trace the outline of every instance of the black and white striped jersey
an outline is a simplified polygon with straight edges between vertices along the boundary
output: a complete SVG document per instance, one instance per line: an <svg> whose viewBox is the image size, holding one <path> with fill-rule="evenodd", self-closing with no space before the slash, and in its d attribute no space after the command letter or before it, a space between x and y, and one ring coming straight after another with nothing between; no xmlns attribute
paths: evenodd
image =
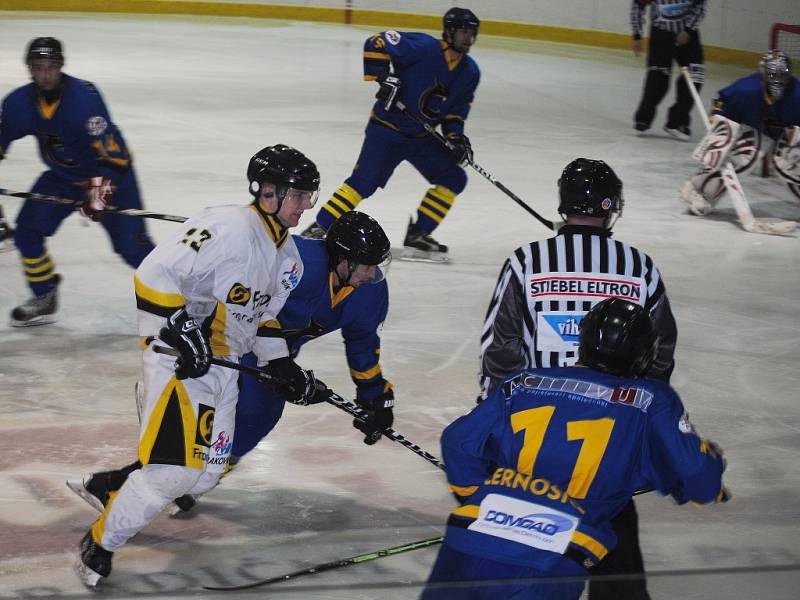
<svg viewBox="0 0 800 600"><path fill-rule="evenodd" d="M650 19L652 27L676 34L686 30L695 30L705 15L706 7L706 0L632 0L630 15L631 26L634 38L640 39L642 35L645 7L650 5Z"/></svg>
<svg viewBox="0 0 800 600"><path fill-rule="evenodd" d="M609 297L623 298L645 307L654 319L661 341L657 357L646 375L667 381L674 365L673 355L677 336L677 330L660 272L647 254L622 242L611 239L611 232L599 227L564 225L555 237L522 245L504 263L491 300L481 334L480 375L481 393L484 398L509 375L525 368L571 366L578 360L578 324L592 306Z"/></svg>

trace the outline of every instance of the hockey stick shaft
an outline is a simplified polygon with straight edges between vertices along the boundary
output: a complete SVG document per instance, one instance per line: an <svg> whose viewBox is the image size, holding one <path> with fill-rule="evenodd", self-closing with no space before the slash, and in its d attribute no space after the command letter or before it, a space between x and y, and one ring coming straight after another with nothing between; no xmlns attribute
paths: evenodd
<svg viewBox="0 0 800 600"><path fill-rule="evenodd" d="M492 175L473 160L469 160L468 164L476 171L508 196L521 207L546 227L551 230L557 229L553 222L542 216L522 200ZM396 106L404 113L425 129L432 136L449 149L452 149L452 144L440 133L435 128L415 114L408 110L406 106L401 102L397 102Z"/></svg>
<svg viewBox="0 0 800 600"><path fill-rule="evenodd" d="M0 188L0 195L25 199L79 208L86 202L82 200L74 200L66 198L35 193L15 191L3 188ZM164 214L138 209L124 208L112 205L106 205L102 212L118 214L125 216L148 218L177 222L185 222L188 218L181 216Z"/></svg>
<svg viewBox="0 0 800 600"><path fill-rule="evenodd" d="M354 556L325 563L255 582L234 586L225 587L211 586L203 586L206 590L223 591L233 591L253 588L279 582L286 581L305 575L309 575L342 567L363 563L398 554L432 546L443 542L443 536L430 538L377 551Z"/></svg>
<svg viewBox="0 0 800 600"><path fill-rule="evenodd" d="M434 456L392 429L387 427L381 434L405 447L440 469L445 470L444 464ZM268 380L279 384L288 385L284 380L269 375L260 369L213 357L210 363L250 374L261 380ZM363 421L367 420L367 414L361 407L337 394L328 387L329 398L325 401ZM172 347L154 345L150 347L157 353L178 357L180 353Z"/></svg>

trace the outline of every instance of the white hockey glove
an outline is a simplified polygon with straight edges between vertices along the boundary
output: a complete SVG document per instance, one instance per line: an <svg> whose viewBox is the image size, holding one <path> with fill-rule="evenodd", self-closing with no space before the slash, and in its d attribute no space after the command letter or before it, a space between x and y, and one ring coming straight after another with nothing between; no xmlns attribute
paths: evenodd
<svg viewBox="0 0 800 600"><path fill-rule="evenodd" d="M81 214L86 217L90 218L94 221L99 221L103 218L105 207L110 203L114 190L110 178L101 176L91 178L87 187L86 200L80 209Z"/></svg>

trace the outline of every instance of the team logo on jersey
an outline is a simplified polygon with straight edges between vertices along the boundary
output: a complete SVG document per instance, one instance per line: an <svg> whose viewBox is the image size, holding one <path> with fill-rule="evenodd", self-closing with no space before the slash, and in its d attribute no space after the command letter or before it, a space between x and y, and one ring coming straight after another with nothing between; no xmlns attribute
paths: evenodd
<svg viewBox="0 0 800 600"><path fill-rule="evenodd" d="M661 5L655 4L653 5L658 14L662 19L669 20L679 20L685 16L689 11L693 3L691 0L667 5Z"/></svg>
<svg viewBox="0 0 800 600"><path fill-rule="evenodd" d="M684 434L689 434L694 433L695 430L693 424L690 422L688 412L684 411L682 415L679 420L678 425L679 431Z"/></svg>
<svg viewBox="0 0 800 600"><path fill-rule="evenodd" d="M86 123L86 128L89 134L93 136L99 136L105 132L107 128L108 124L106 120L101 116L93 116L88 119Z"/></svg>
<svg viewBox="0 0 800 600"><path fill-rule="evenodd" d="M251 290L238 282L233 285L228 294L226 302L229 303L244 306L248 303L251 298Z"/></svg>
<svg viewBox="0 0 800 600"><path fill-rule="evenodd" d="M418 100L418 109L421 115L430 120L438 120L441 115L441 110L448 97L448 89L437 79L434 86L423 91Z"/></svg>
<svg viewBox="0 0 800 600"><path fill-rule="evenodd" d="M285 290L289 290L293 289L299 283L300 277L300 267L295 261L290 268L282 273L282 284Z"/></svg>
<svg viewBox="0 0 800 600"><path fill-rule="evenodd" d="M393 45L398 45L401 40L401 34L396 31L390 30L385 32L385 37L388 42Z"/></svg>
<svg viewBox="0 0 800 600"><path fill-rule="evenodd" d="M211 446L211 436L213 428L214 415L215 409L203 404L199 404L198 413L197 427L195 439L195 444L201 446L207 447Z"/></svg>

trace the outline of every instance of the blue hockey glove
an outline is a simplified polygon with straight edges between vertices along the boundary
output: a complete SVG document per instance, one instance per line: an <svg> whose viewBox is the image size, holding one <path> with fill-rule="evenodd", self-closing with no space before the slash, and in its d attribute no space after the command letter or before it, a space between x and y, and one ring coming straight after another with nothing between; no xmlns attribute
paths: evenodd
<svg viewBox="0 0 800 600"><path fill-rule="evenodd" d="M180 355L175 362L175 374L179 380L202 377L209 371L212 355L208 342L197 321L189 316L185 309L180 309L168 319L167 326L161 329L159 335L161 340L178 351Z"/></svg>
<svg viewBox="0 0 800 600"><path fill-rule="evenodd" d="M357 392L356 403L366 412L366 419L354 419L353 426L360 431L365 434L364 443L368 445L373 445L381 438L383 431L391 427L393 423L393 413L394 397L393 390L390 388L377 397L371 400L367 400L361 397L359 392Z"/></svg>
<svg viewBox="0 0 800 600"><path fill-rule="evenodd" d="M397 77L393 75L388 75L379 80L380 87L375 97L378 101L382 103L386 111L391 111L399 100L399 95L402 84L401 80Z"/></svg>

